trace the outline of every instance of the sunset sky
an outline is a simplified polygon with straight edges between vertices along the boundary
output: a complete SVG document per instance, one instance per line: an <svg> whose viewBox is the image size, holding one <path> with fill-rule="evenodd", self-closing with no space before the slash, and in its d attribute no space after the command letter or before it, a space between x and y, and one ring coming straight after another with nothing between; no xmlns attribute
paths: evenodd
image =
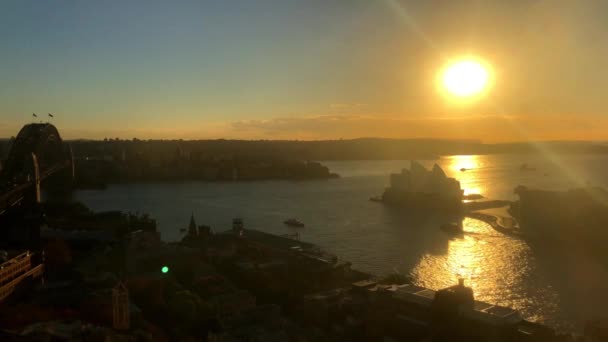
<svg viewBox="0 0 608 342"><path fill-rule="evenodd" d="M326 139L368 137L412 138L476 138L487 142L533 140L608 140L608 19L608 1L533 0L459 1L432 0L290 1L66 1L4 0L0 6L0 138L15 135L22 125L32 121L31 112L56 114L54 121L65 138L163 138ZM437 74L448 61L468 54L482 59L492 66L493 84L485 95L471 101L458 101L437 90Z"/></svg>

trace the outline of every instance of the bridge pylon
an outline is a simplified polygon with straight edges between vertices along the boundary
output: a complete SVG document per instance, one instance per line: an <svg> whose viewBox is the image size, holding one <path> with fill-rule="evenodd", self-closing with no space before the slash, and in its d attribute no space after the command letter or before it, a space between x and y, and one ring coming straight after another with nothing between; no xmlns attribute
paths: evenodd
<svg viewBox="0 0 608 342"><path fill-rule="evenodd" d="M31 161L30 168L31 166L30 177L34 178L32 179L34 184L33 191L33 202L36 204L40 204L41 200L41 194L40 185L41 183L39 166L38 161L36 154L32 152L30 155L30 163Z"/></svg>
<svg viewBox="0 0 608 342"><path fill-rule="evenodd" d="M68 145L69 152L68 156L69 160L71 175L71 181L74 182L75 182L76 178L75 166L73 150L71 145L72 144Z"/></svg>

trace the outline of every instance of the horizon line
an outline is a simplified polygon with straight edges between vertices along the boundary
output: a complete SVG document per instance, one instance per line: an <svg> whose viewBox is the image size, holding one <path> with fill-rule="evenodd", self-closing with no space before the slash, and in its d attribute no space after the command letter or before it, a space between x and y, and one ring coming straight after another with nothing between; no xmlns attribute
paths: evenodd
<svg viewBox="0 0 608 342"><path fill-rule="evenodd" d="M131 138L108 138L103 139L97 138L77 138L61 139L64 141L84 141L97 142L112 141L138 141L142 142L165 141L169 142L176 141L194 142L209 141L228 141L251 142L329 142L346 141L369 140L400 141L425 141L454 142L469 143L485 145L518 144L553 143L608 143L608 139L604 140L586 140L582 139L560 140L551 139L547 140L512 140L496 142L485 142L480 139L437 138L429 137L407 138L371 137L341 138L321 139L254 139L224 138L207 138L193 139L171 138L139 138L135 137ZM0 137L0 141L7 141L16 137L14 136L10 137Z"/></svg>

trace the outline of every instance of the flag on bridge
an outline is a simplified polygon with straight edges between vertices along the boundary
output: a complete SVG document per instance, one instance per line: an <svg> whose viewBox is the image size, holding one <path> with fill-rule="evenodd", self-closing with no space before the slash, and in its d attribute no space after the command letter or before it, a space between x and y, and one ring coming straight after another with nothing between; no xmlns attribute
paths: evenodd
<svg viewBox="0 0 608 342"><path fill-rule="evenodd" d="M33 117L37 117L35 118L39 117L34 113L32 113Z"/></svg>

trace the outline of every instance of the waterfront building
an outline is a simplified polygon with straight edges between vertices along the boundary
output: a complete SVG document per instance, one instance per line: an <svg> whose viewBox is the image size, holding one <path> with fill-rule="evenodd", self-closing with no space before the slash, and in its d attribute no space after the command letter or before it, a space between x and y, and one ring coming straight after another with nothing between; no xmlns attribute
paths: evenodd
<svg viewBox="0 0 608 342"><path fill-rule="evenodd" d="M390 186L385 191L382 196L382 201L387 204L397 205L406 209L415 209L425 211L430 210L446 212L458 212L462 210L463 191L460 186L460 182L453 178L447 177L444 171L436 163L431 170L428 170L418 162L412 160L410 169L403 169L400 173L390 174Z"/></svg>
<svg viewBox="0 0 608 342"><path fill-rule="evenodd" d="M436 163L431 170L428 170L417 161L411 161L410 169L402 169L401 173L391 174L390 181L390 185L393 189L406 192L418 193L433 193L437 194L442 198L459 198L463 195L460 186L460 182L453 178L447 177L444 171Z"/></svg>
<svg viewBox="0 0 608 342"><path fill-rule="evenodd" d="M601 188L581 188L564 191L551 191L531 189L519 185L514 191L519 197L519 201L511 205L511 211L516 217L524 235L530 238L540 238L544 240L564 242L573 245L584 246L585 250L603 251L608 240L608 191ZM608 257L603 260L608 262Z"/></svg>
<svg viewBox="0 0 608 342"><path fill-rule="evenodd" d="M411 284L400 285L380 284L371 279L352 283L351 293L354 302L367 309L360 312L364 323L366 336L371 339L385 337L401 340L420 340L433 336L434 340L505 341L553 341L555 336L551 329L525 320L514 309L475 300L472 289L465 286L461 279L457 285L437 291Z"/></svg>

